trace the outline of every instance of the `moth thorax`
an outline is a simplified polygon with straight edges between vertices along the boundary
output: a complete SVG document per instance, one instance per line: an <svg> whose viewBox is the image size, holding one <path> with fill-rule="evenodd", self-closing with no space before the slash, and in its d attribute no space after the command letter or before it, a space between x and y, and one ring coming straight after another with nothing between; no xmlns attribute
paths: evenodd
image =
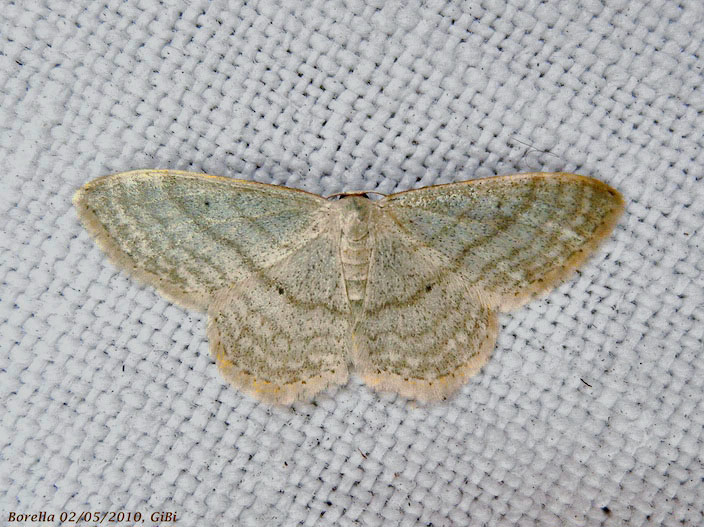
<svg viewBox="0 0 704 527"><path fill-rule="evenodd" d="M340 244L342 264L347 291L347 295L354 313L361 308L365 294L371 253L370 236L370 223L374 205L369 199L359 196L350 196L340 200L341 214L341 237Z"/></svg>

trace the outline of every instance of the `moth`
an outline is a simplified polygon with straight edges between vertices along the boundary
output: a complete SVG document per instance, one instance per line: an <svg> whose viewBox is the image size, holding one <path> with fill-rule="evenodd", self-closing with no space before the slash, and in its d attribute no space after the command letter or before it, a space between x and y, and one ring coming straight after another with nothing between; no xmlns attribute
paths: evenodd
<svg viewBox="0 0 704 527"><path fill-rule="evenodd" d="M578 267L613 229L625 206L619 192L595 179L568 173L532 173L486 178L409 190L371 201L363 191L341 194L329 199L296 189L202 174L165 170L138 170L98 178L78 190L73 200L81 221L113 262L179 305L207 312L209 347L220 370L229 383L262 401L285 404L308 399L327 387L346 383L352 370L370 386L422 401L438 401L451 395L488 360L498 335L497 313L519 307L535 296L546 293Z"/></svg>

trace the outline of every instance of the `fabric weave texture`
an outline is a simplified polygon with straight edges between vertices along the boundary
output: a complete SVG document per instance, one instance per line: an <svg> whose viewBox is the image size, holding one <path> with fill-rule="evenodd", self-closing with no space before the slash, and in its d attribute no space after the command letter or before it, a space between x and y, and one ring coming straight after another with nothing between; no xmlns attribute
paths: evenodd
<svg viewBox="0 0 704 527"><path fill-rule="evenodd" d="M704 525L704 65L704 7L699 0L403 2L390 1L108 2L42 0L35 2L0 1L0 215L0 398L0 513L6 522L10 514L73 511L175 512L181 525ZM171 168L290 186L325 195L352 189L390 193L428 185L517 172L566 171L599 178L623 192L628 208L612 236L574 277L542 299L501 317L498 344L487 366L445 404L422 405L365 387L358 379L291 408L260 404L223 381L208 351L204 314L179 308L112 266L79 223L70 201L75 189L97 176L139 168Z"/></svg>

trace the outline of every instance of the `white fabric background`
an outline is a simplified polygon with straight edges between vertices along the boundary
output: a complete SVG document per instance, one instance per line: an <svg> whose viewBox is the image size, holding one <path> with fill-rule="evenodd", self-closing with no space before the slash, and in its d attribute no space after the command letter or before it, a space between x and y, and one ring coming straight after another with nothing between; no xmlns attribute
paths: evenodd
<svg viewBox="0 0 704 527"><path fill-rule="evenodd" d="M2 230L0 237L0 395L5 407L0 420L0 512L77 511L173 511L182 525L702 525L704 521L704 285L702 256L704 213L704 9L700 0L538 1L414 2L184 2L46 1L0 3L0 139ZM565 170L597 177L623 191L629 206L613 236L579 274L545 298L501 318L501 333L491 362L446 404L419 406L394 395L374 393L356 380L309 403L280 409L258 403L223 383L208 353L204 315L176 307L114 268L79 224L70 201L75 188L100 175L152 167L192 170L292 186L324 194L361 188L388 193L426 185L515 172Z"/></svg>

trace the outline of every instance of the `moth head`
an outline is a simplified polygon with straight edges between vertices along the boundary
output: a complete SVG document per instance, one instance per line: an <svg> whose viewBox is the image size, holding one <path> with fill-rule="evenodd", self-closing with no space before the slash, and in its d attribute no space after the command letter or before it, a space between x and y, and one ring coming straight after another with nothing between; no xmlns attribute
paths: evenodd
<svg viewBox="0 0 704 527"><path fill-rule="evenodd" d="M365 193L349 193L345 194L340 194L338 200L334 203L334 207L340 211L340 224L343 234L351 240L359 240L367 236L369 232L369 223L371 212L375 205Z"/></svg>
<svg viewBox="0 0 704 527"><path fill-rule="evenodd" d="M328 196L325 198L332 201L337 201L354 197L358 197L365 198L368 200L375 201L385 197L385 194L380 193L375 191L351 191L347 192L336 193Z"/></svg>

